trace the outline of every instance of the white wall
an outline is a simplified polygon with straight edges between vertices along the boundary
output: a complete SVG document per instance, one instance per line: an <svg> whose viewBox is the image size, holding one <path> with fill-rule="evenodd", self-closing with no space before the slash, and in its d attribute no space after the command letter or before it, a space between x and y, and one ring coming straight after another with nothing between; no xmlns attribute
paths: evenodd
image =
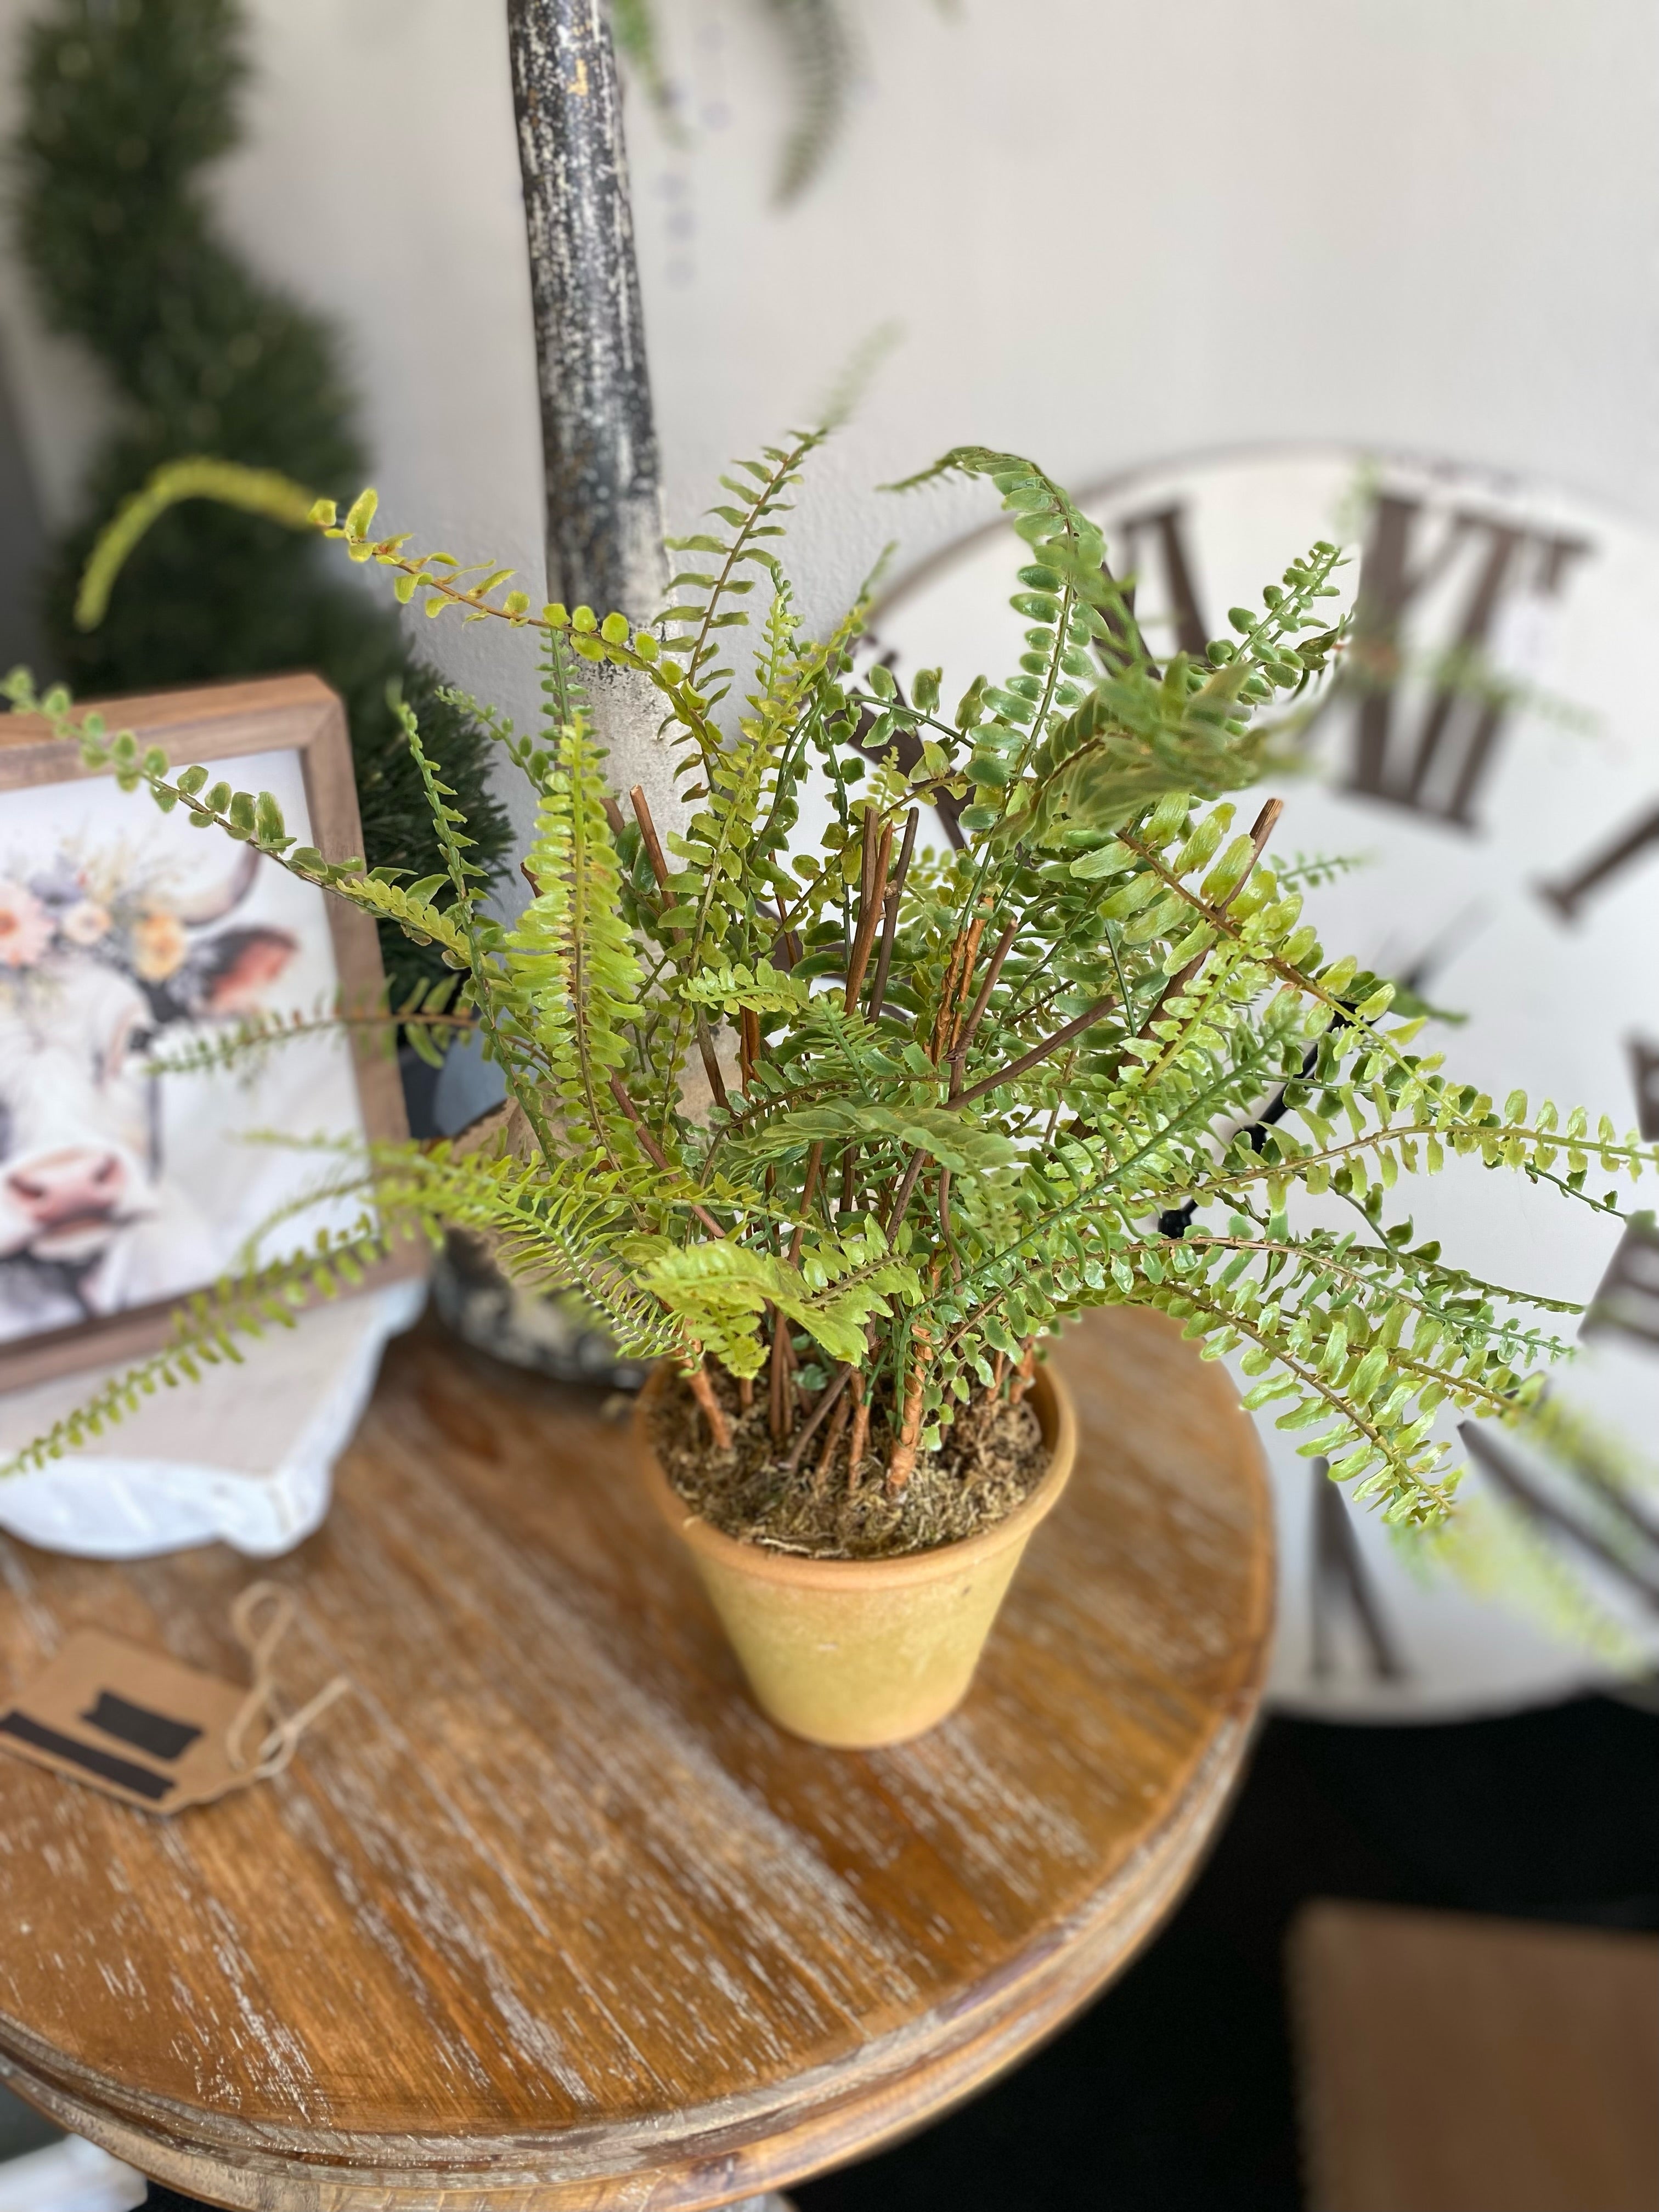
<svg viewBox="0 0 1659 2212"><path fill-rule="evenodd" d="M1659 519L1659 13L1640 0L963 0L952 15L923 0L848 0L862 27L866 81L831 170L801 208L780 215L767 200L787 95L767 27L753 0L659 0L700 143L679 152L635 103L630 118L636 207L671 520L684 527L724 462L809 414L863 336L896 315L908 331L802 507L811 610L827 614L896 529L906 563L988 510L969 490L896 502L868 489L963 439L1012 445L1077 480L1170 452L1281 437L1348 436L1531 471ZM536 565L539 438L500 0L251 0L260 71L247 145L224 176L228 217L265 267L344 320L368 402L386 511L427 539ZM101 403L96 378L34 331L15 272L0 265L0 319L48 507L61 514ZM483 688L481 630L421 626L458 673ZM28 0L0 0L0 30L15 36Z"/></svg>

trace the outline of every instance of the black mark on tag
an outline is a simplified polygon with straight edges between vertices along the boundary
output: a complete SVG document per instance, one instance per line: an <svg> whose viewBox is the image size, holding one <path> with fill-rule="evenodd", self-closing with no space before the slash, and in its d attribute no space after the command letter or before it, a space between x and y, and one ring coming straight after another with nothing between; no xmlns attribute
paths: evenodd
<svg viewBox="0 0 1659 2212"><path fill-rule="evenodd" d="M22 1712L15 1710L0 1717L0 1733L5 1733L98 1776L151 1802L158 1802L174 1789L173 1779L88 1745L39 1723Z"/></svg>
<svg viewBox="0 0 1659 2212"><path fill-rule="evenodd" d="M101 1691L92 1708L78 1716L83 1722L102 1732L166 1761L175 1761L202 1735L202 1729L130 1702L113 1692Z"/></svg>

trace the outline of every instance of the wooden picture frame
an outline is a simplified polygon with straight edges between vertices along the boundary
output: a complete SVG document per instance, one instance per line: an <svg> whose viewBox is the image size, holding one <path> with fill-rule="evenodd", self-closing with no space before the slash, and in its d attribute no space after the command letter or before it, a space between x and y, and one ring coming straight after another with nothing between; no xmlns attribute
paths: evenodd
<svg viewBox="0 0 1659 2212"><path fill-rule="evenodd" d="M160 746L175 769L280 751L297 754L310 823L308 839L331 861L362 854L362 833L345 712L340 698L315 675L298 674L77 704L77 714L98 710L110 731L131 730L145 746ZM143 1357L167 1342L176 1307L193 1284L153 1300L0 1342L0 1390L75 1370ZM41 716L14 714L0 718L0 848L4 848L8 794L109 777L109 771L83 768L76 743L54 738ZM385 981L375 923L369 915L322 892L337 988L348 1005L374 1004ZM379 1036L356 1034L350 1064L363 1130L371 1139L400 1139L409 1134L396 1059ZM423 1272L424 1258L406 1251L390 1257L366 1274L365 1288ZM122 803L134 809L135 827L157 817L145 795L122 794Z"/></svg>

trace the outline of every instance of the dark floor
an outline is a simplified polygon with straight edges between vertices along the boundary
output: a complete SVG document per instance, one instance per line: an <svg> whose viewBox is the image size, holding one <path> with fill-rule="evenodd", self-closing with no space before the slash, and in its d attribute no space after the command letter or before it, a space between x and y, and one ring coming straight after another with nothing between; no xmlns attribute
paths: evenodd
<svg viewBox="0 0 1659 2212"><path fill-rule="evenodd" d="M1206 1869L1159 1940L1092 2008L1013 2075L906 2145L793 2191L802 2212L1298 2212L1301 2202L1281 1969L1284 1930L1304 1899L1323 1893L1631 1928L1659 1929L1659 1717L1605 1700L1584 1699L1552 1710L1469 1725L1366 1730L1275 1720L1265 1729L1244 1788ZM152 2190L151 2207L183 2205L187 2200Z"/></svg>
<svg viewBox="0 0 1659 2212"><path fill-rule="evenodd" d="M1265 1729L1243 1793L1206 1870L1160 1938L1095 2005L1022 2069L908 2144L796 2191L800 2212L1298 2212L1302 2203L1281 1964L1285 1929L1304 1899L1326 1894L1632 1928L1659 1929L1659 1717L1589 1698L1555 1709L1473 1725L1365 1729L1275 1720Z"/></svg>

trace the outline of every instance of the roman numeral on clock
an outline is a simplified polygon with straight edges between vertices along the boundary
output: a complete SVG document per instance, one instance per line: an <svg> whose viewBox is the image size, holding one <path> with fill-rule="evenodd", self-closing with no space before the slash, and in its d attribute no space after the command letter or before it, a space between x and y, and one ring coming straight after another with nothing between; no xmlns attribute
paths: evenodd
<svg viewBox="0 0 1659 2212"><path fill-rule="evenodd" d="M1317 1457L1312 1463L1313 1503L1310 1669L1316 1680L1337 1672L1335 1630L1338 1611L1349 1610L1364 1647L1369 1672L1376 1680L1398 1681L1410 1671L1365 1565L1342 1490L1329 1479L1328 1460Z"/></svg>
<svg viewBox="0 0 1659 2212"><path fill-rule="evenodd" d="M1659 840L1659 807L1644 815L1566 881L1538 885L1539 894L1567 921L1576 921L1584 900L1606 887Z"/></svg>
<svg viewBox="0 0 1659 2212"><path fill-rule="evenodd" d="M1614 1574L1650 1605L1659 1605L1659 1578L1656 1578L1654 1553L1659 1547L1659 1531L1644 1509L1608 1480L1593 1460L1569 1453L1559 1464L1572 1478L1571 1486L1540 1479L1478 1422L1461 1423L1459 1433L1497 1492L1536 1528L1552 1537L1565 1537Z"/></svg>
<svg viewBox="0 0 1659 2212"><path fill-rule="evenodd" d="M1631 1221L1625 1232L1581 1325L1581 1339L1607 1333L1620 1333L1659 1348L1659 1231Z"/></svg>
<svg viewBox="0 0 1659 2212"><path fill-rule="evenodd" d="M1150 628L1153 633L1148 642L1154 654L1180 651L1201 660L1206 654L1209 637L1197 599L1193 566L1187 547L1185 507L1176 504L1117 519L1109 528L1108 536L1115 574L1128 580L1124 591L1125 601L1144 630ZM1149 615L1136 605L1140 588L1149 581L1149 568L1143 562L1143 551L1156 556L1160 589L1158 611Z"/></svg>
<svg viewBox="0 0 1659 2212"><path fill-rule="evenodd" d="M1632 1039L1628 1045L1638 1103L1638 1120L1640 1134L1648 1140L1659 1139L1659 1049L1642 1039Z"/></svg>
<svg viewBox="0 0 1659 2212"><path fill-rule="evenodd" d="M1556 598L1570 566L1591 550L1583 539L1542 534L1494 515L1459 509L1441 521L1438 542L1423 551L1427 501L1383 491L1376 500L1363 558L1352 640L1336 697L1346 692L1357 698L1348 790L1467 832L1477 830L1476 801L1496 758L1510 702L1504 690L1484 672L1501 611L1516 592ZM1408 635L1412 611L1450 574L1455 561L1474 551L1469 584L1450 637L1441 647L1413 727L1408 724L1405 696L1413 659L1425 659L1424 640Z"/></svg>
<svg viewBox="0 0 1659 2212"><path fill-rule="evenodd" d="M1627 1227L1581 1324L1581 1339L1604 1333L1620 1333L1659 1348L1659 1231L1632 1222ZM1659 1049L1641 1039L1632 1039L1628 1047L1638 1104L1638 1125L1644 1138L1659 1137Z"/></svg>

